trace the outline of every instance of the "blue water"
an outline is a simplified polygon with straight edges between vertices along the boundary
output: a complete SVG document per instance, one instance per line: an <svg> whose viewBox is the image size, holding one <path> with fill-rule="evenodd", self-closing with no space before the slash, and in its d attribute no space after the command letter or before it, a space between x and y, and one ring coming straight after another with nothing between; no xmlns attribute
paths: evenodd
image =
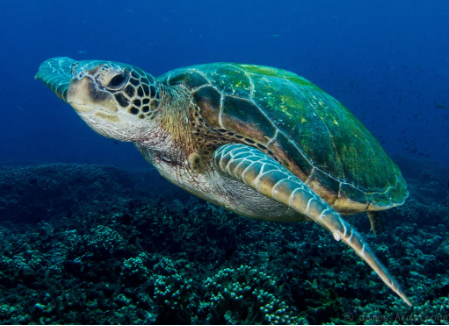
<svg viewBox="0 0 449 326"><path fill-rule="evenodd" d="M54 56L68 56L77 60L102 59L130 63L140 67L156 76L178 67L207 62L224 61L269 65L293 71L309 79L341 101L360 118L389 152L449 163L449 2L445 0L349 1L332 0L318 1L281 0L275 1L117 1L52 1L22 0L1 2L0 15L0 90L1 94L0 143L0 163L31 162L58 162L101 163L127 167L145 167L146 164L131 144L118 144L97 135L82 122L68 105L59 100L40 82L33 79L41 62Z"/></svg>
<svg viewBox="0 0 449 326"><path fill-rule="evenodd" d="M279 0L275 1L241 0L106 1L94 0L3 0L0 6L0 319L12 323L130 323L146 319L131 319L141 294L151 294L153 307L159 307L159 323L206 322L204 306L199 304L201 295L211 290L204 285L207 276L217 277L228 267L237 268L242 262L261 271L265 268L280 281L277 291L294 303L292 312L306 312L310 322L372 321L360 318L378 310L387 312L384 316L405 318L410 312L422 314L429 321L448 323L449 207L449 6L449 0ZM350 257L331 236L315 226L272 224L241 219L171 188L153 171L99 167L94 163L126 168L150 168L133 145L106 139L89 128L71 108L34 77L43 61L58 55L78 60L98 59L130 63L156 76L179 67L212 62L234 62L272 66L295 72L313 82L347 106L368 128L398 163L408 181L410 196L405 206L388 212L385 234L374 238L365 218L348 220L363 233L415 303L415 308L406 307L365 267L362 271L352 252ZM173 295L169 305L156 290L162 275L179 276L187 283L187 275L194 274L194 289L182 299L191 301L188 319L177 319L183 308L172 313ZM94 293L99 301L108 281L115 290L100 312L86 309L92 302L70 296L75 293ZM127 283L128 264L147 252L149 259L142 264L142 275ZM126 313L112 305L119 295L135 296ZM114 254L114 240L118 245L135 243ZM319 289L325 289L328 296L314 302ZM85 244L98 243L97 253ZM219 320L222 324L229 312L223 311ZM331 308L324 314L314 306ZM446 318L433 319L435 311ZM119 319L119 310L129 319ZM82 163L40 165L42 163ZM23 164L35 164L25 168L17 167Z"/></svg>

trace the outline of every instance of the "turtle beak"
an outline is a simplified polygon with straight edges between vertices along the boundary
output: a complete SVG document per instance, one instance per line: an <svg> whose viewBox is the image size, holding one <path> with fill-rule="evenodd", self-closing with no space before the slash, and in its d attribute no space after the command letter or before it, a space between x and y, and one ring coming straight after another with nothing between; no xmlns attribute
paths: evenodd
<svg viewBox="0 0 449 326"><path fill-rule="evenodd" d="M67 91L66 102L70 104L78 113L85 113L93 111L103 111L107 113L113 113L117 112L116 106L112 99L112 95L108 92L97 89L95 82L89 73L79 76L74 76L71 80Z"/></svg>
<svg viewBox="0 0 449 326"><path fill-rule="evenodd" d="M68 91L69 87L72 77L72 68L76 61L70 58L66 57L59 57L45 60L40 66L37 74L35 78L43 81L45 85L53 91L58 97L67 102Z"/></svg>
<svg viewBox="0 0 449 326"><path fill-rule="evenodd" d="M67 93L67 101L78 113L85 112L89 112L94 110L94 105L88 105L92 102L91 98L91 94L94 93L91 89L93 87L90 77L82 77L81 79L73 78L70 83Z"/></svg>

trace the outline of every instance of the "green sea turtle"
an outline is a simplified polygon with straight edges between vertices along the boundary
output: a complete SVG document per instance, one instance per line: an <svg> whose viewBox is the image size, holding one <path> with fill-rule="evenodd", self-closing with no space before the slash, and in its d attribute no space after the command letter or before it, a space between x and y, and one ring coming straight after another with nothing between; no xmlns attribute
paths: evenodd
<svg viewBox="0 0 449 326"><path fill-rule="evenodd" d="M243 216L270 221L298 222L313 221L332 233L337 241L342 240L356 252L380 277L385 283L407 303L411 303L396 281L378 259L363 238L340 215L370 212L373 229L377 228L373 213L403 204L408 195L406 184L399 170L368 130L338 101L307 80L293 73L270 67L230 63L218 63L199 65L174 70L156 78L134 66L108 61L78 61L68 58L52 58L41 64L36 77L41 80L60 98L71 105L82 119L98 134L121 141L132 142L142 154L166 179L193 194Z"/></svg>

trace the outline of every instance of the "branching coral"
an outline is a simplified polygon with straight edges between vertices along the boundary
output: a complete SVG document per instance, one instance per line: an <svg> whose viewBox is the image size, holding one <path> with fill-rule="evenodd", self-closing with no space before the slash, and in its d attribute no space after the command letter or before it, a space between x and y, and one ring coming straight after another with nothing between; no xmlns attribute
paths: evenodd
<svg viewBox="0 0 449 326"><path fill-rule="evenodd" d="M276 285L276 281L274 277L269 276L265 272L243 265L236 269L226 268L219 271L215 276L207 278L204 283L204 288L206 292L205 298L210 300L201 302L201 309L208 312L207 318L210 323L229 324L303 324L308 323L306 319L296 315L282 300L278 298L280 290Z"/></svg>

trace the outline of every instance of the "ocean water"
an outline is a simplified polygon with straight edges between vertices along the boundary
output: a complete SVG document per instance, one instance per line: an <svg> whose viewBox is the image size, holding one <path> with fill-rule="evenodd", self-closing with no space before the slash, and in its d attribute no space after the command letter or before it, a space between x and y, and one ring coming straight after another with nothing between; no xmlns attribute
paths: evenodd
<svg viewBox="0 0 449 326"><path fill-rule="evenodd" d="M449 267L449 127L449 2L442 0L352 1L202 1L53 1L22 0L2 2L0 13L0 97L0 240L0 323L276 323L311 323L373 323L378 322L419 323L448 323ZM232 62L274 66L302 75L342 102L372 133L403 171L411 194L405 206L385 212L385 232L377 237L370 233L366 217L349 217L350 222L364 235L416 305L409 309L349 250L333 241L332 236L310 223L289 225L252 221L224 211L191 196L166 182L148 165L132 144L113 141L96 134L61 100L34 78L42 61L62 55L78 60L111 60L135 65L155 76L180 67L211 62ZM222 293L224 288L236 293L232 298Z"/></svg>
<svg viewBox="0 0 449 326"><path fill-rule="evenodd" d="M142 162L131 146L114 144L96 135L78 119L68 106L55 100L43 85L33 79L41 62L54 56L68 56L76 60L93 59L111 60L133 64L156 76L173 69L194 64L224 61L268 65L292 71L312 81L342 102L358 117L383 144L387 152L434 159L443 162L449 162L448 133L449 102L447 90L449 75L448 38L445 32L448 27L448 4L444 1L405 1L385 1L326 1L317 3L304 1L281 1L275 4L268 1L207 1L201 2L171 1L167 2L147 1L79 1L75 3L50 1L10 1L2 4L1 16L2 100L2 116L0 128L2 160L32 160L46 162L85 162L144 167Z"/></svg>

